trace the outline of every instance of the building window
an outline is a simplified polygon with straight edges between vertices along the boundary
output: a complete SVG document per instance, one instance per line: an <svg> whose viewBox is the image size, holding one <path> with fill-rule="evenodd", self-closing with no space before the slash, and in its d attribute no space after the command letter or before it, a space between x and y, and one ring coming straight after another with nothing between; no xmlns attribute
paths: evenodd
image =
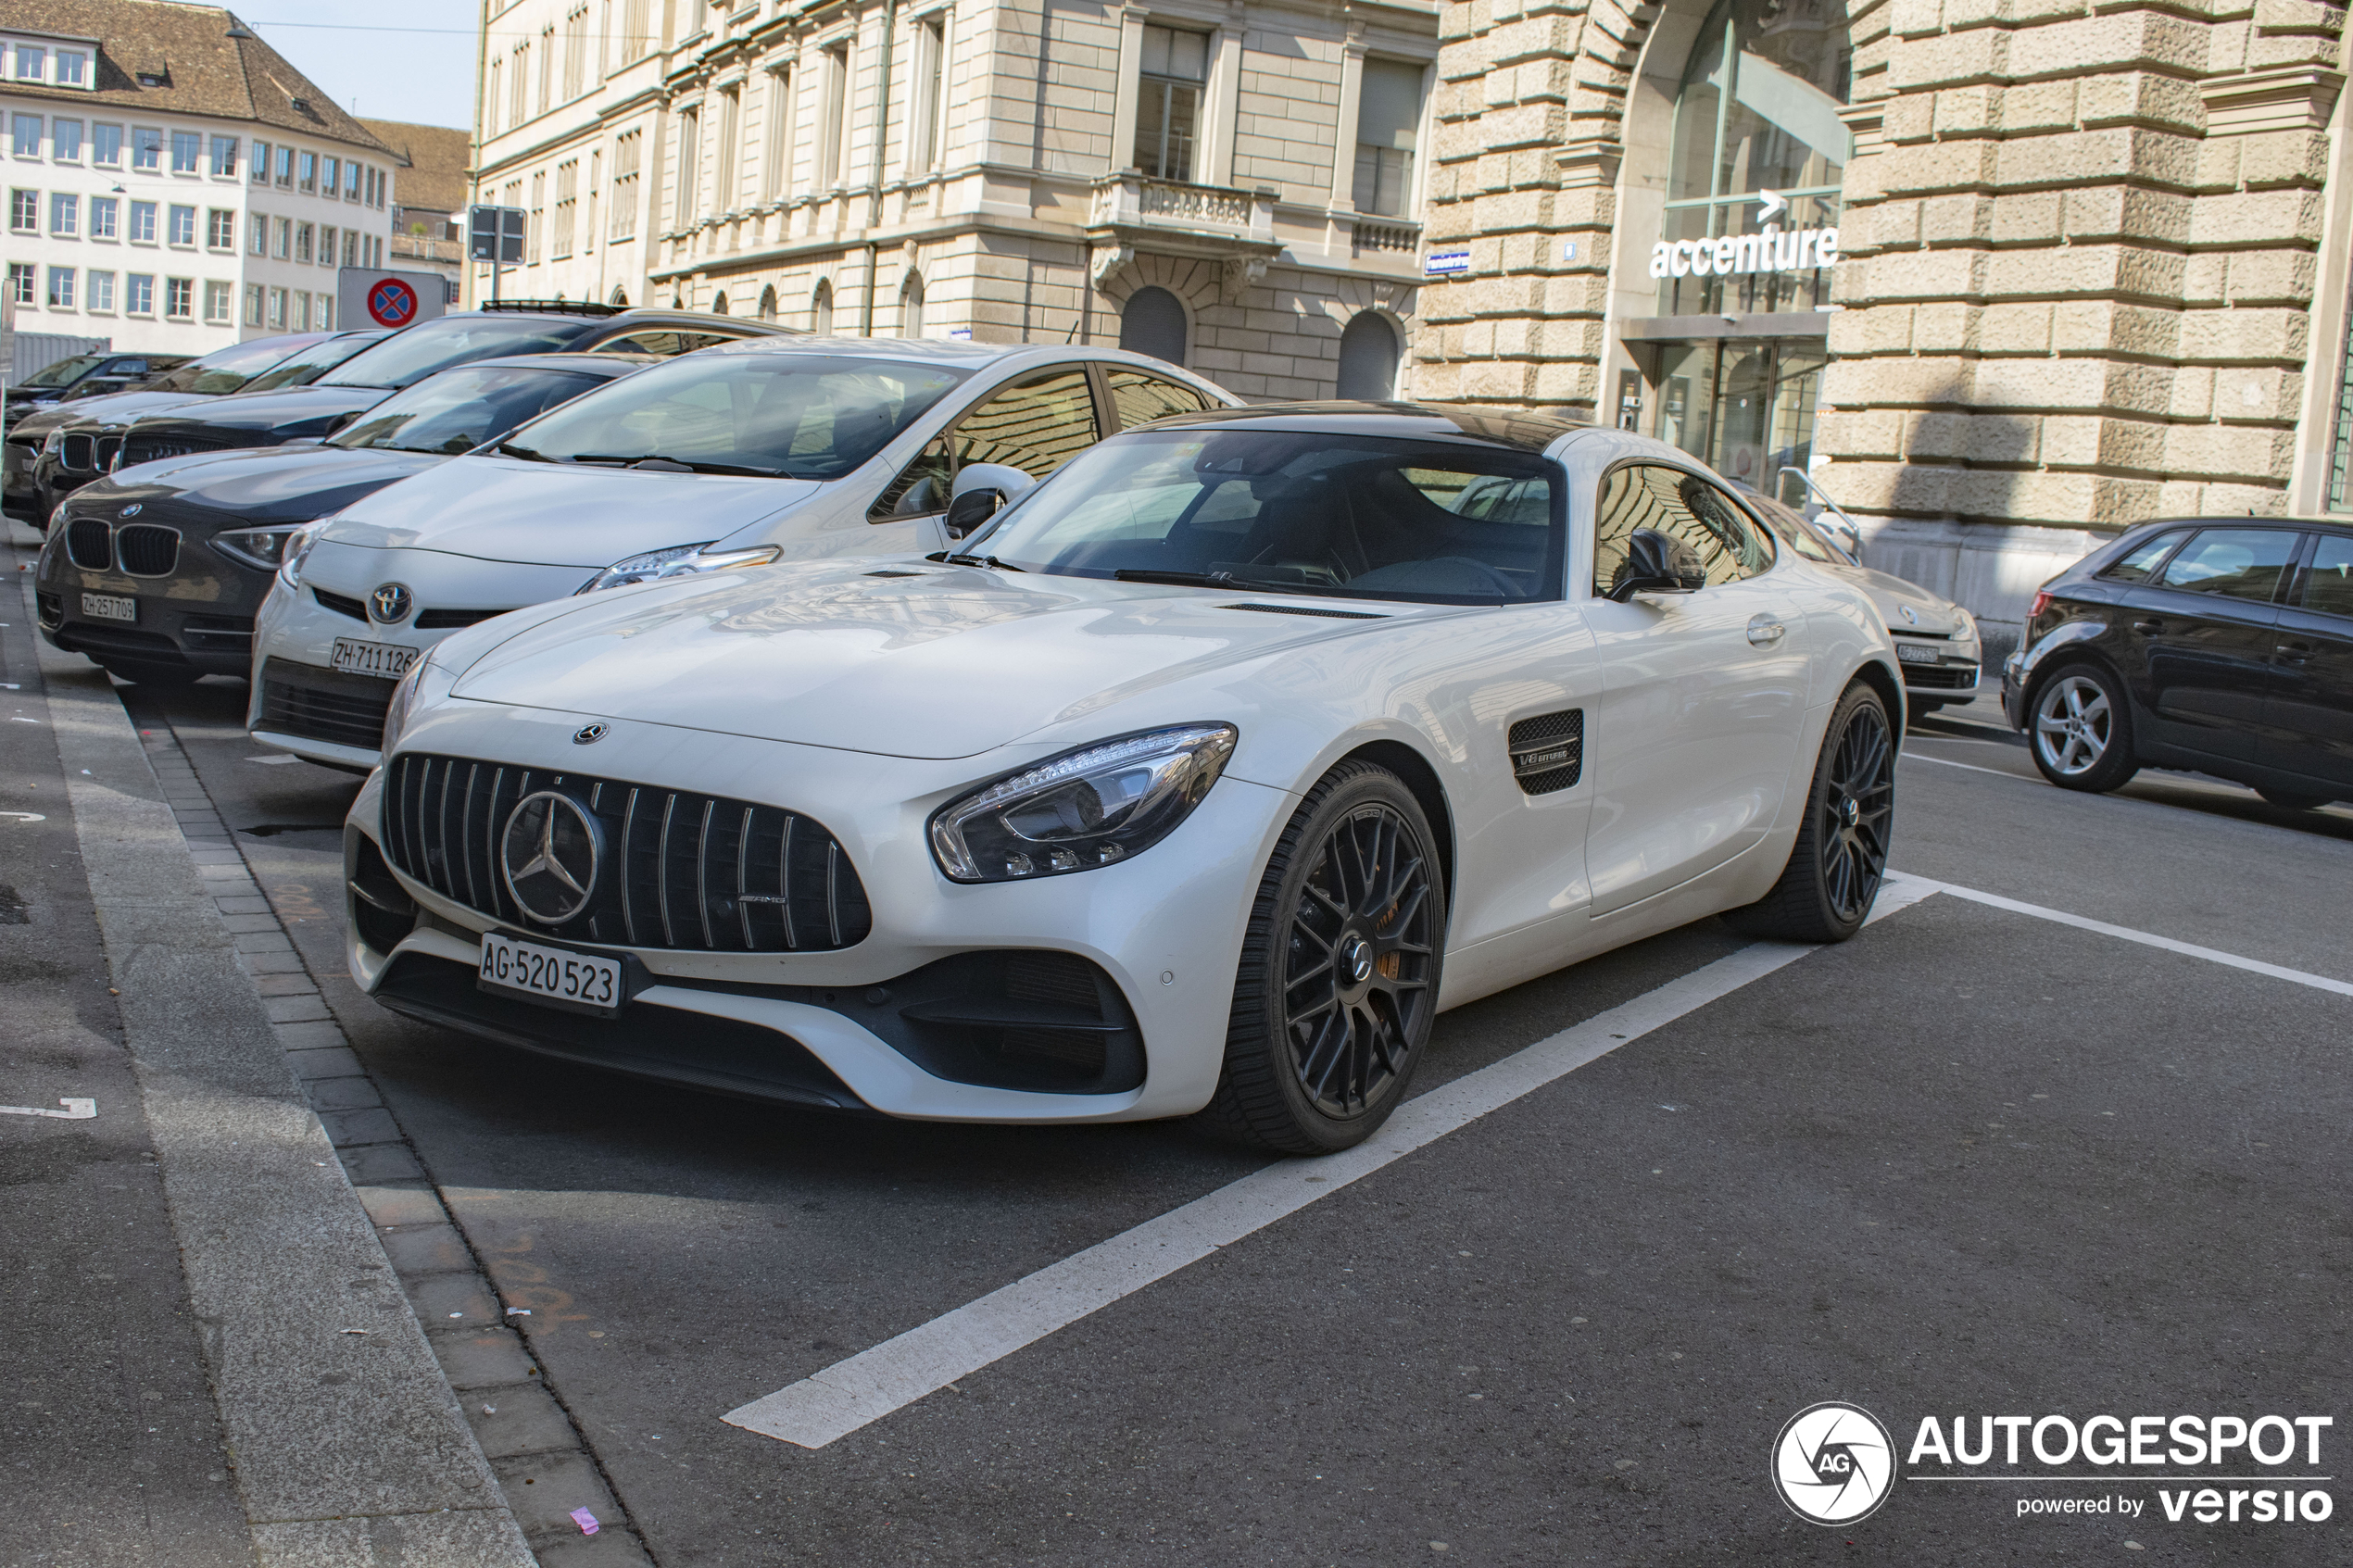
<svg viewBox="0 0 2353 1568"><path fill-rule="evenodd" d="M202 159L203 136L195 132L175 131L171 132L171 172L194 174L199 171Z"/></svg>
<svg viewBox="0 0 2353 1568"><path fill-rule="evenodd" d="M573 159L559 165L556 173L555 222L552 255L557 259L568 258L573 255L577 207L578 160Z"/></svg>
<svg viewBox="0 0 2353 1568"><path fill-rule="evenodd" d="M315 194L317 189L318 157L314 153L307 150L299 154L297 188L305 193Z"/></svg>
<svg viewBox="0 0 2353 1568"><path fill-rule="evenodd" d="M1120 308L1120 348L1151 356L1176 365L1184 365L1188 343L1188 323L1183 306L1171 292L1154 285L1137 289Z"/></svg>
<svg viewBox="0 0 2353 1568"><path fill-rule="evenodd" d="M1399 217L1408 210L1413 186L1416 139L1421 112L1423 67L1367 58L1362 68L1353 188L1353 204L1358 212Z"/></svg>
<svg viewBox="0 0 2353 1568"><path fill-rule="evenodd" d="M15 304L30 307L35 303L34 269L30 264L9 263L7 267L6 282L7 298Z"/></svg>
<svg viewBox="0 0 2353 1568"><path fill-rule="evenodd" d="M292 255L293 234L293 221L286 218L278 218L273 220L273 238L272 254L276 258L288 259Z"/></svg>
<svg viewBox="0 0 2353 1568"><path fill-rule="evenodd" d="M511 70L510 80L510 108L508 122L509 127L520 126L526 120L528 72L531 44L527 42L511 50Z"/></svg>
<svg viewBox="0 0 2353 1568"><path fill-rule="evenodd" d="M740 177L736 157L740 123L741 94L739 89L732 89L720 94L719 138L714 169L712 211L723 217L735 210Z"/></svg>
<svg viewBox="0 0 2353 1568"><path fill-rule="evenodd" d="M94 166L104 168L120 168L122 158L123 129L120 125L106 122L94 122L92 126L92 161Z"/></svg>
<svg viewBox="0 0 2353 1568"><path fill-rule="evenodd" d="M234 246L234 225L235 214L233 210L213 208L208 211L208 247L218 250L233 250Z"/></svg>
<svg viewBox="0 0 2353 1568"><path fill-rule="evenodd" d="M270 220L266 215L257 212L250 216L248 226L248 246L251 256L262 257L267 255Z"/></svg>
<svg viewBox="0 0 2353 1568"><path fill-rule="evenodd" d="M723 290L716 294L711 307L711 314L725 316L730 313L728 295Z"/></svg>
<svg viewBox="0 0 2353 1568"><path fill-rule="evenodd" d="M69 237L76 235L79 230L80 200L77 195L64 193L53 193L51 196L50 231L54 236Z"/></svg>
<svg viewBox="0 0 2353 1568"><path fill-rule="evenodd" d="M257 140L253 143L250 167L252 182L264 185L269 182L271 155L271 144L266 141Z"/></svg>
<svg viewBox="0 0 2353 1568"><path fill-rule="evenodd" d="M149 274L131 273L126 275L125 308L126 314L150 316L154 313L154 276Z"/></svg>
<svg viewBox="0 0 2353 1568"><path fill-rule="evenodd" d="M309 263L313 258L314 237L315 233L314 226L308 222L302 222L296 225L293 260L302 263Z"/></svg>
<svg viewBox="0 0 2353 1568"><path fill-rule="evenodd" d="M338 193L341 182L342 160L334 157L326 157L323 160L321 182L321 193L329 199L333 199Z"/></svg>
<svg viewBox="0 0 2353 1568"><path fill-rule="evenodd" d="M86 277L87 309L94 312L112 312L115 307L115 273L110 270L91 270Z"/></svg>
<svg viewBox="0 0 2353 1568"><path fill-rule="evenodd" d="M211 165L210 171L216 177L235 177L240 140L233 136L214 135L210 140Z"/></svg>
<svg viewBox="0 0 2353 1568"><path fill-rule="evenodd" d="M264 325L264 287L257 283L250 283L245 286L245 320L246 325L258 327Z"/></svg>
<svg viewBox="0 0 2353 1568"><path fill-rule="evenodd" d="M917 175L938 168L943 143L942 131L946 109L943 95L946 22L943 17L930 17L918 21L915 35L915 59L913 63L912 111L914 117L909 172Z"/></svg>
<svg viewBox="0 0 2353 1568"><path fill-rule="evenodd" d="M93 196L90 201L89 220L89 237L97 240L112 241L118 239L118 199L111 196Z"/></svg>
<svg viewBox="0 0 2353 1568"><path fill-rule="evenodd" d="M157 238L157 204L153 201L133 201L130 205L130 232L128 237L132 243L154 244Z"/></svg>
<svg viewBox="0 0 2353 1568"><path fill-rule="evenodd" d="M824 50L819 154L813 184L820 191L837 189L847 182L846 165L849 140L846 132L849 80L849 47L847 43Z"/></svg>
<svg viewBox="0 0 2353 1568"><path fill-rule="evenodd" d="M168 237L170 245L192 246L195 244L196 209L194 206L174 204L169 207L168 221Z"/></svg>
<svg viewBox="0 0 2353 1568"><path fill-rule="evenodd" d="M757 305L757 317L760 320L773 322L776 320L777 308L777 295L774 285L763 287Z"/></svg>
<svg viewBox="0 0 2353 1568"><path fill-rule="evenodd" d="M911 272L903 283L900 295L900 335L904 338L921 338L925 333L925 289L920 274Z"/></svg>
<svg viewBox="0 0 2353 1568"><path fill-rule="evenodd" d="M11 116L12 148L14 156L20 158L36 158L40 156L44 121L41 115L18 113Z"/></svg>
<svg viewBox="0 0 2353 1568"><path fill-rule="evenodd" d="M346 163L345 198L348 203L360 201L363 166L355 160Z"/></svg>
<svg viewBox="0 0 2353 1568"><path fill-rule="evenodd" d="M554 69L556 58L556 30L551 26L543 30L538 42L538 66L537 102L540 112L544 113L553 106Z"/></svg>
<svg viewBox="0 0 2353 1568"><path fill-rule="evenodd" d="M360 236L357 230L346 229L344 232L342 266L356 267L359 265L359 245Z"/></svg>
<svg viewBox="0 0 2353 1568"><path fill-rule="evenodd" d="M527 212L525 265L536 265L541 261L546 199L546 174L542 172L532 175L530 182L531 194Z"/></svg>
<svg viewBox="0 0 2353 1568"><path fill-rule="evenodd" d="M79 87L85 85L87 79L87 56L81 51L57 50L55 82L56 85Z"/></svg>
<svg viewBox="0 0 2353 1568"><path fill-rule="evenodd" d="M337 230L332 226L321 226L317 258L321 266L335 266L337 252Z"/></svg>
<svg viewBox="0 0 2353 1568"><path fill-rule="evenodd" d="M11 193L9 228L13 232L38 233L40 192L15 188Z"/></svg>
<svg viewBox="0 0 2353 1568"><path fill-rule="evenodd" d="M282 145L277 148L275 182L279 187L291 188L294 184L296 150L289 146Z"/></svg>
<svg viewBox="0 0 2353 1568"><path fill-rule="evenodd" d="M682 230L690 226L700 214L699 146L699 111L689 108L680 113L677 152L677 182L674 216L675 227Z"/></svg>
<svg viewBox="0 0 2353 1568"><path fill-rule="evenodd" d="M653 42L649 20L649 0L626 0L623 16L623 63L631 63L644 56L650 49Z"/></svg>
<svg viewBox="0 0 2353 1568"><path fill-rule="evenodd" d="M1207 69L1209 35L1148 25L1143 30L1134 166L1147 175L1177 182L1191 182Z"/></svg>
<svg viewBox="0 0 2353 1568"><path fill-rule="evenodd" d="M48 270L47 307L53 309L73 309L75 305L77 270L72 268L50 267Z"/></svg>
<svg viewBox="0 0 2353 1568"><path fill-rule="evenodd" d="M81 119L61 118L52 120L53 158L59 163L80 163L82 155L83 123Z"/></svg>
<svg viewBox="0 0 2353 1568"><path fill-rule="evenodd" d="M205 284L205 317L208 322L218 324L229 324L231 318L232 303L232 285L226 282L208 281Z"/></svg>
<svg viewBox="0 0 2353 1568"><path fill-rule="evenodd" d="M292 310L291 330L297 332L311 331L312 297L308 291L296 290L291 295Z"/></svg>
<svg viewBox="0 0 2353 1568"><path fill-rule="evenodd" d="M25 82L41 82L44 80L45 50L19 44L15 49L16 79Z"/></svg>
<svg viewBox="0 0 2353 1568"><path fill-rule="evenodd" d="M572 10L564 19L565 46L563 69L563 91L565 102L577 97L584 92L587 54L587 6L584 4Z"/></svg>
<svg viewBox="0 0 2353 1568"><path fill-rule="evenodd" d="M335 326L335 310L336 301L333 295L322 293L316 297L316 321L317 329L323 332L333 332Z"/></svg>
<svg viewBox="0 0 2353 1568"><path fill-rule="evenodd" d="M642 130L633 130L616 138L614 171L610 215L611 239L623 242L634 238L635 213L637 209L642 151Z"/></svg>
<svg viewBox="0 0 2353 1568"><path fill-rule="evenodd" d="M586 178L581 188L582 211L581 245L584 252L593 253L597 243L598 224L598 201L601 187L601 149L591 151Z"/></svg>
<svg viewBox="0 0 2353 1568"><path fill-rule="evenodd" d="M287 290L281 287L271 287L268 292L268 326L275 330L284 331L287 318Z"/></svg>
<svg viewBox="0 0 2353 1568"><path fill-rule="evenodd" d="M764 119L761 182L761 201L773 204L787 195L790 188L791 123L792 116L791 74L788 69L778 69L767 72L761 109Z"/></svg>
<svg viewBox="0 0 2353 1568"><path fill-rule="evenodd" d="M160 171L163 140L160 129L134 127L132 131L132 166L134 169L145 171Z"/></svg>
<svg viewBox="0 0 2353 1568"><path fill-rule="evenodd" d="M186 278L168 278L166 282L167 317L175 320L188 320L194 316L194 281Z"/></svg>
<svg viewBox="0 0 2353 1568"><path fill-rule="evenodd" d="M830 336L833 331L834 316L833 292L829 281L821 279L817 283L812 295L812 323L813 331L820 336Z"/></svg>

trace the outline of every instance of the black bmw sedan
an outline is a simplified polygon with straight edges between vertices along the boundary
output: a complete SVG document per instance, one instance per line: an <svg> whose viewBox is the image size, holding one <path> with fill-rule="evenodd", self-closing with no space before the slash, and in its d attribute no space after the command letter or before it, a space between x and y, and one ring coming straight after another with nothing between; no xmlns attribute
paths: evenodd
<svg viewBox="0 0 2353 1568"><path fill-rule="evenodd" d="M2003 702L2011 723L2027 732L2036 766L2051 783L2078 791L2115 790L2145 766L2198 771L2249 785L2274 806L2310 808L2353 797L2353 525L2315 519L2171 520L2140 525L2044 584L2030 610L2023 645L2005 664Z"/></svg>
<svg viewBox="0 0 2353 1568"><path fill-rule="evenodd" d="M308 524L396 482L497 438L549 408L655 361L651 355L599 353L505 357L449 369L388 398L330 440L264 449L205 453L145 464L99 480L67 497L40 558L36 583L39 622L44 638L61 649L80 652L123 679L154 684L182 684L210 673L245 675L250 664L255 615L288 547Z"/></svg>

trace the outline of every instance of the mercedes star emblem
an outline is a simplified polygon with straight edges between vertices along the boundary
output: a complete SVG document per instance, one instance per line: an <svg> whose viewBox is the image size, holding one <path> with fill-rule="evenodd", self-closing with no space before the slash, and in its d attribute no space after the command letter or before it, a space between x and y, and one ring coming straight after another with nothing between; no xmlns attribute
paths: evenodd
<svg viewBox="0 0 2353 1568"><path fill-rule="evenodd" d="M411 591L405 583L386 583L374 589L368 599L371 617L384 625L396 623L407 619L411 608Z"/></svg>
<svg viewBox="0 0 2353 1568"><path fill-rule="evenodd" d="M574 745L589 745L598 742L608 734L608 726L601 722L592 722L577 730L572 738Z"/></svg>
<svg viewBox="0 0 2353 1568"><path fill-rule="evenodd" d="M120 513L120 517L126 519L138 515L143 509L143 503L134 503L123 508Z"/></svg>
<svg viewBox="0 0 2353 1568"><path fill-rule="evenodd" d="M576 916L588 905L596 885L601 855L600 832L594 819L567 795L544 790L526 797L510 810L500 837L499 859L506 885L521 910L531 920L546 925L558 925Z"/></svg>

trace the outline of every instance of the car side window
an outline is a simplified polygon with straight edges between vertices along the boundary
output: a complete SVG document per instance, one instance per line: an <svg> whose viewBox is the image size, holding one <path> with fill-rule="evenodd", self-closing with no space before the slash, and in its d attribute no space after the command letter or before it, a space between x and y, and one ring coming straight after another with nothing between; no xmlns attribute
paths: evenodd
<svg viewBox="0 0 2353 1568"><path fill-rule="evenodd" d="M931 441L884 490L868 510L869 522L884 522L899 518L937 514L947 509L955 465L950 436L944 434Z"/></svg>
<svg viewBox="0 0 2353 1568"><path fill-rule="evenodd" d="M1108 371L1108 380L1118 421L1122 430L1176 414L1202 411L1214 406L1211 399L1196 390L1164 378L1130 369L1115 368Z"/></svg>
<svg viewBox="0 0 2353 1568"><path fill-rule="evenodd" d="M956 467L975 463L1007 464L1039 481L1099 439L1094 404L1088 380L1084 370L1073 368L1036 376L1000 392L960 419L953 433Z"/></svg>
<svg viewBox="0 0 2353 1568"><path fill-rule="evenodd" d="M2187 530L2175 530L2162 533L2136 548L2098 573L2101 578L2131 584L2147 583L2166 555L2187 535Z"/></svg>
<svg viewBox="0 0 2353 1568"><path fill-rule="evenodd" d="M649 331L635 333L624 338L598 345L599 350L606 351L643 353L665 358L673 357L685 350L681 333L664 331Z"/></svg>
<svg viewBox="0 0 2353 1568"><path fill-rule="evenodd" d="M2232 528L2202 531L2178 552L2164 568L2158 582L2161 587L2255 602L2271 603L2302 538L2298 532Z"/></svg>
<svg viewBox="0 0 2353 1568"><path fill-rule="evenodd" d="M2353 618L2353 538L2338 535L2322 535L2316 540L2313 557L2305 573L2300 596L2301 608L2313 612Z"/></svg>
<svg viewBox="0 0 2353 1568"><path fill-rule="evenodd" d="M1661 465L1639 464L1622 465L1605 476L1596 517L1594 593L1605 597L1624 568L1631 534L1642 528L1661 532L1688 544L1700 558L1709 587L1739 581L1768 570L1776 557L1768 534L1718 489L1693 475Z"/></svg>

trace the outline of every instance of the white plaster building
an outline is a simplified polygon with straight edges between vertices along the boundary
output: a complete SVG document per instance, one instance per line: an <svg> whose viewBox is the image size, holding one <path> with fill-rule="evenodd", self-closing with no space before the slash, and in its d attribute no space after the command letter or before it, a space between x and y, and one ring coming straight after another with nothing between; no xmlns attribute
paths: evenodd
<svg viewBox="0 0 2353 1568"><path fill-rule="evenodd" d="M1402 393L1421 271L1421 204L1436 31L1435 5L1159 0L1150 5L1000 0L753 0L734 7L685 0L496 0L484 34L478 197L528 211L528 259L499 280L505 296L619 299L759 315L821 331L1121 343L1187 365L1251 397ZM489 268L476 267L468 298L489 296Z"/></svg>
<svg viewBox="0 0 2353 1568"><path fill-rule="evenodd" d="M118 348L196 355L251 335L333 326L339 267L381 265L389 226L392 159L382 144L223 9L145 0L10 0L0 16L0 149L6 156L6 231L0 240L1 283L16 305L19 331L110 338Z"/></svg>

